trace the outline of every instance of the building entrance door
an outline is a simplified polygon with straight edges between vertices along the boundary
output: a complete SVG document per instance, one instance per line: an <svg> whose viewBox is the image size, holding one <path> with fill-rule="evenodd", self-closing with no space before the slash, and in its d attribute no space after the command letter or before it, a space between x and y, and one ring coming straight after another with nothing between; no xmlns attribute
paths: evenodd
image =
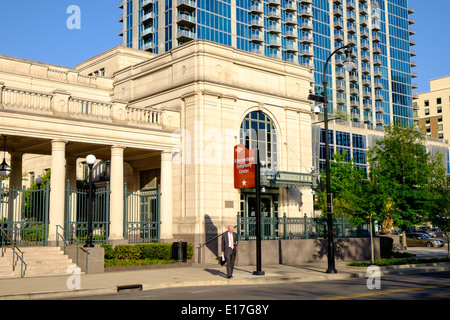
<svg viewBox="0 0 450 320"><path fill-rule="evenodd" d="M273 216L273 208L272 197L270 196L261 196L261 216L264 217L268 218ZM256 196L248 196L247 201L248 214L246 215L249 217L256 217Z"/></svg>
<svg viewBox="0 0 450 320"><path fill-rule="evenodd" d="M278 231L277 219L278 215L278 194L265 194L261 196L261 225L262 223L261 234L263 239L272 239L276 238ZM241 216L245 226L241 226L245 230L244 232L251 238L256 237L256 194L243 194L243 211L241 211Z"/></svg>

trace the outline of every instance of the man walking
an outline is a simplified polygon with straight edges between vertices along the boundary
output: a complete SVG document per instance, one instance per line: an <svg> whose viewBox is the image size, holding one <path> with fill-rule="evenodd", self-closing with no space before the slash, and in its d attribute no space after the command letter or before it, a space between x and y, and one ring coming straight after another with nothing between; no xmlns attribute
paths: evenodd
<svg viewBox="0 0 450 320"><path fill-rule="evenodd" d="M222 239L222 255L224 255L226 259L227 263L227 277L229 280L232 276L236 257L237 250L236 252L236 247L238 244L237 237L237 233L234 232L234 227L235 226L231 225L228 227L228 231L223 234Z"/></svg>

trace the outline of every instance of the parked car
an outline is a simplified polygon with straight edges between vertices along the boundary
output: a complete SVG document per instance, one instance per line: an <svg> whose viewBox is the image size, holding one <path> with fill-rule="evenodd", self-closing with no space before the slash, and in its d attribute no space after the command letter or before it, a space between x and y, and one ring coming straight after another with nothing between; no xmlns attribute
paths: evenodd
<svg viewBox="0 0 450 320"><path fill-rule="evenodd" d="M415 229L416 230L411 232L414 232L423 233L427 234L427 232L432 228L428 226L421 226L423 227L419 227Z"/></svg>
<svg viewBox="0 0 450 320"><path fill-rule="evenodd" d="M431 238L431 237L424 233L410 233L406 234L406 242L408 247L442 247L446 244L443 240Z"/></svg>
<svg viewBox="0 0 450 320"><path fill-rule="evenodd" d="M430 228L427 232L428 235L432 237L436 237L440 238L443 237L443 233L441 229L439 228Z"/></svg>

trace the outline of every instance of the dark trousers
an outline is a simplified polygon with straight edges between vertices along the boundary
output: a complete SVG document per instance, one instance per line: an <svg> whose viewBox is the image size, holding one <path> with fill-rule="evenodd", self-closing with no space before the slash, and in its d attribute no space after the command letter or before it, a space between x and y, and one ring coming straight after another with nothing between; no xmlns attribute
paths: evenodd
<svg viewBox="0 0 450 320"><path fill-rule="evenodd" d="M225 252L225 257L227 262L226 267L227 271L227 275L228 277L232 276L233 273L236 256L236 247L235 249L227 248Z"/></svg>

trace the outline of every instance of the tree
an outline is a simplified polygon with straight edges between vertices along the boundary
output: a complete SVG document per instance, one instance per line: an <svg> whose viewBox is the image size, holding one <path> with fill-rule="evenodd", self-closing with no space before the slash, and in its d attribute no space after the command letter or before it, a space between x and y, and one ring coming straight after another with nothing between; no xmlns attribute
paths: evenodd
<svg viewBox="0 0 450 320"><path fill-rule="evenodd" d="M24 193L24 197L23 218L32 219L39 219L43 217L39 216L42 214L43 205L46 200L46 196L45 192L40 192L37 190L42 190L49 186L51 177L51 171L49 170L44 174L39 176L42 180L41 186L40 184L39 188L36 182L30 185L29 191Z"/></svg>
<svg viewBox="0 0 450 320"><path fill-rule="evenodd" d="M428 170L430 176L427 190L428 192L428 202L426 203L427 211L427 220L431 222L433 226L438 227L447 235L447 240L449 244L448 249L448 256L450 256L450 240L447 233L450 231L450 197L448 176L445 168L442 163L442 155L438 152L435 159L431 159L429 163Z"/></svg>
<svg viewBox="0 0 450 320"><path fill-rule="evenodd" d="M411 128L395 125L386 128L384 139L378 141L374 147L369 148L368 155L370 167L370 179L373 183L374 188L378 198L376 206L380 209L379 216L385 221L392 219L394 224L402 229L403 246L406 246L405 230L425 220L429 181L429 155L426 150L425 143L425 138L423 134Z"/></svg>
<svg viewBox="0 0 450 320"><path fill-rule="evenodd" d="M364 211L364 198L366 195L365 189L367 186L367 175L365 171L356 167L353 161L346 161L346 152L341 153L335 153L333 156L334 161L330 165L331 191L333 195L333 213L335 217L347 217L352 218L361 216L361 212ZM323 171L321 175L321 180L323 183L318 192L318 197L319 201L315 204L324 214L326 211L326 182L325 171Z"/></svg>

